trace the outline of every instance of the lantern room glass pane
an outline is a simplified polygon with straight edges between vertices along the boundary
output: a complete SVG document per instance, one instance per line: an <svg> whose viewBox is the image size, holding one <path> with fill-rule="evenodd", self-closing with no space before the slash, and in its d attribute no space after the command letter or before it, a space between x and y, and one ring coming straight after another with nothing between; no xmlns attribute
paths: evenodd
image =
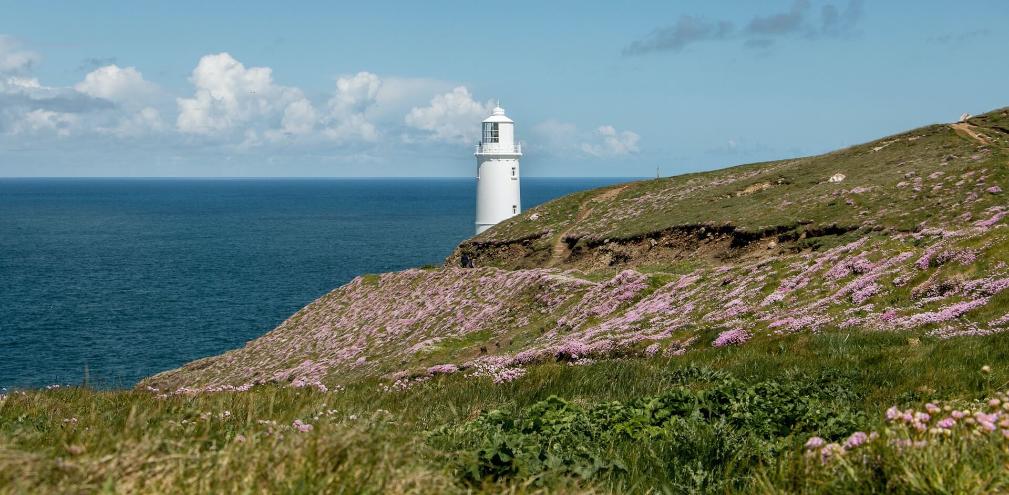
<svg viewBox="0 0 1009 495"><path fill-rule="evenodd" d="M491 122L489 123L483 123L483 130L482 143L499 143L499 130L497 122Z"/></svg>

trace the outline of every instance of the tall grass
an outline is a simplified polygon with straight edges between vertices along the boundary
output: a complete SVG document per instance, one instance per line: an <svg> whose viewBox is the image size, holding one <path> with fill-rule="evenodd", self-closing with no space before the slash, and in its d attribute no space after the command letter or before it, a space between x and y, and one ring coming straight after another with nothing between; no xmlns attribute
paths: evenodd
<svg viewBox="0 0 1009 495"><path fill-rule="evenodd" d="M617 474L585 478L558 475L547 482L518 477L481 480L478 484L461 479L456 469L459 453L430 442L430 435L441 428L465 426L489 410L526 411L554 395L584 410L608 402L628 403L667 392L679 384L676 371L694 365L730 373L745 385L769 380L786 381L803 375L832 377L853 391L850 409L875 422L885 407L935 400L974 401L1006 387L1009 370L999 366L1009 361L1009 340L1001 336L937 340L905 334L852 332L796 335L756 341L737 348L703 350L672 358L605 360L585 367L554 363L531 367L525 376L505 385L458 375L441 377L400 391L382 392L378 381L365 381L334 392L262 386L243 393L219 393L161 399L146 391L96 391L80 387L10 393L0 401L0 493L60 492L239 493L339 493L586 492L647 492L657 489L685 491L671 470L642 469L663 456L661 443L615 444L608 452L630 468ZM907 456L881 451L872 465L811 466L797 448L786 449L772 461L746 466L745 491L842 493L859 491L861 484L919 493L990 493L1005 488L1003 470L1009 458L1002 442L946 444ZM291 426L296 419L312 425L312 431L302 432ZM993 365L992 374L981 374L982 365ZM789 438L788 445L800 445L805 438Z"/></svg>

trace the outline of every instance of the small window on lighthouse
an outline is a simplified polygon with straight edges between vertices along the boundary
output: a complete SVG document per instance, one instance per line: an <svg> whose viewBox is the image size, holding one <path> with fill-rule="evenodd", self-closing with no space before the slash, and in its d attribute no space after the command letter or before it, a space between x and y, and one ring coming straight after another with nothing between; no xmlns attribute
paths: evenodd
<svg viewBox="0 0 1009 495"><path fill-rule="evenodd" d="M517 214L517 205L513 205L512 209L513 211L513 215L516 214Z"/></svg>
<svg viewBox="0 0 1009 495"><path fill-rule="evenodd" d="M515 177L516 175L516 167L512 167L511 169L511 173L512 177Z"/></svg>
<svg viewBox="0 0 1009 495"><path fill-rule="evenodd" d="M499 143L499 130L497 122L489 122L487 123L483 123L483 143Z"/></svg>

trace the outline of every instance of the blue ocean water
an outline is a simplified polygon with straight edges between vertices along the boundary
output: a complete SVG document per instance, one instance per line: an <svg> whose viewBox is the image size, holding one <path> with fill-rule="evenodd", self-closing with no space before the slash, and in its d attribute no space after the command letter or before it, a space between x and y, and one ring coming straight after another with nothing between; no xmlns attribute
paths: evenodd
<svg viewBox="0 0 1009 495"><path fill-rule="evenodd" d="M90 384L106 387L128 387L147 375L238 347L270 330L301 307L359 274L398 270L426 264L440 264L458 242L473 234L475 182L465 179L0 179L0 387L37 387L54 383L82 383L87 368ZM523 206L527 208L567 193L623 181L627 179L525 179L522 184Z"/></svg>

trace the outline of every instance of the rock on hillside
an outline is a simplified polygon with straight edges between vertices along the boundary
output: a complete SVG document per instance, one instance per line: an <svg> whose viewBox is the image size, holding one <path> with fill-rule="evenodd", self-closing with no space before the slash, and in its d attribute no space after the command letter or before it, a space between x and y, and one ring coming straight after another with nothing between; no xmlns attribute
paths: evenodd
<svg viewBox="0 0 1009 495"><path fill-rule="evenodd" d="M1009 188L1007 111L970 118L967 129L935 126L815 158L754 165L575 194L536 208L540 220L517 217L460 246L475 257L482 268L417 269L360 277L303 308L273 331L236 350L148 378L140 384L168 393L240 388L270 381L323 388L368 377L384 377L394 389L444 373L463 373L504 382L520 378L526 365L550 359L585 365L596 359L653 354L677 355L703 348L732 346L793 333L857 329L910 332L922 338L957 338L1009 330L1009 231L1003 189ZM840 183L827 182L837 172L846 176Z"/></svg>

